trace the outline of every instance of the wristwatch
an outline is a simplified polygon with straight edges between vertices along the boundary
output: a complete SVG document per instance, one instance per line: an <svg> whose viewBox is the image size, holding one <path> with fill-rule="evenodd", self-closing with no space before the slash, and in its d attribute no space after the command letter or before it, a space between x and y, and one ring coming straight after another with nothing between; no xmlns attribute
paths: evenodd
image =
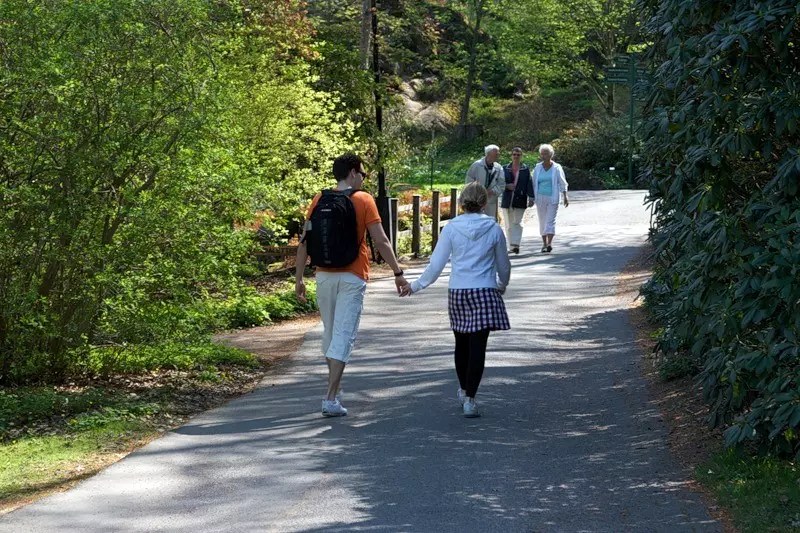
<svg viewBox="0 0 800 533"><path fill-rule="evenodd" d="M395 272L394 275L395 277L399 277L404 275L404 271L402 269L398 272Z"/></svg>

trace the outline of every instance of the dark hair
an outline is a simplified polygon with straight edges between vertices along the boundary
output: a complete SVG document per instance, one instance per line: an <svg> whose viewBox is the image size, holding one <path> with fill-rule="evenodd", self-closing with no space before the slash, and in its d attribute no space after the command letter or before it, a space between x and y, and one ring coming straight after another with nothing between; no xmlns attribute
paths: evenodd
<svg viewBox="0 0 800 533"><path fill-rule="evenodd" d="M333 174L337 181L345 180L353 169L360 169L363 162L360 156L359 156L354 153L346 153L336 158L333 163Z"/></svg>

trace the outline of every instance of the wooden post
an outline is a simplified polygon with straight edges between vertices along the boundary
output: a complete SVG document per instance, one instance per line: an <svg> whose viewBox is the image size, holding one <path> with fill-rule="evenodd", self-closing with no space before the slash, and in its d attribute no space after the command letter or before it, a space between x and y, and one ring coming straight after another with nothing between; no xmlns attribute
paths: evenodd
<svg viewBox="0 0 800 533"><path fill-rule="evenodd" d="M390 209L391 225L392 231L390 237L393 251L397 256L397 244L398 222L398 198L390 198Z"/></svg>
<svg viewBox="0 0 800 533"><path fill-rule="evenodd" d="M415 257L419 257L421 241L420 236L420 195L413 195L412 214L412 252Z"/></svg>
<svg viewBox="0 0 800 533"><path fill-rule="evenodd" d="M440 191L434 189L433 193L432 204L432 250L435 249L439 236L440 212Z"/></svg>
<svg viewBox="0 0 800 533"><path fill-rule="evenodd" d="M451 188L450 193L450 219L455 218L458 214L458 206L457 202L458 190L457 188Z"/></svg>

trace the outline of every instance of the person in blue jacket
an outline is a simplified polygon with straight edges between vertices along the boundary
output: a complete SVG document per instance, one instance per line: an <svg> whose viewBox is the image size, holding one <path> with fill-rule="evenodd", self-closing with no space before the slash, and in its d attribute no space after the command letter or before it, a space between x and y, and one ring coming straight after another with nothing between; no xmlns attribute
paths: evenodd
<svg viewBox="0 0 800 533"><path fill-rule="evenodd" d="M522 222L527 208L531 207L534 203L534 186L530 168L522 162L523 152L520 147L514 147L511 153L512 161L503 167L506 186L501 199L501 210L504 223L506 238L509 245L509 253L519 254L523 231Z"/></svg>

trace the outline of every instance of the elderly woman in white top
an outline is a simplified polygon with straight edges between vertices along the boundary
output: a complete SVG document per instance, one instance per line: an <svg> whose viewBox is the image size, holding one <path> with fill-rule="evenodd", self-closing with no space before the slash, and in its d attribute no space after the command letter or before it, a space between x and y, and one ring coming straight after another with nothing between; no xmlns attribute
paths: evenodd
<svg viewBox="0 0 800 533"><path fill-rule="evenodd" d="M567 194L568 186L562 166L552 160L554 155L554 148L549 144L542 144L539 149L541 161L534 167L534 191L536 208L543 245L541 252L552 252L552 241L555 234L555 225L560 197L563 196L564 207L568 207L569 203Z"/></svg>
<svg viewBox="0 0 800 533"><path fill-rule="evenodd" d="M406 296L421 291L437 279L447 263L451 261L451 272L449 282L448 305L450 324L455 336L454 358L459 387L457 394L465 417L479 417L475 398L484 370L486 348L490 331L511 329L502 296L510 278L510 266L504 233L494 219L482 213L488 198L486 189L479 183L474 182L467 185L462 192L459 201L465 212L446 225L432 254L429 265L417 280L401 288L400 296Z"/></svg>

